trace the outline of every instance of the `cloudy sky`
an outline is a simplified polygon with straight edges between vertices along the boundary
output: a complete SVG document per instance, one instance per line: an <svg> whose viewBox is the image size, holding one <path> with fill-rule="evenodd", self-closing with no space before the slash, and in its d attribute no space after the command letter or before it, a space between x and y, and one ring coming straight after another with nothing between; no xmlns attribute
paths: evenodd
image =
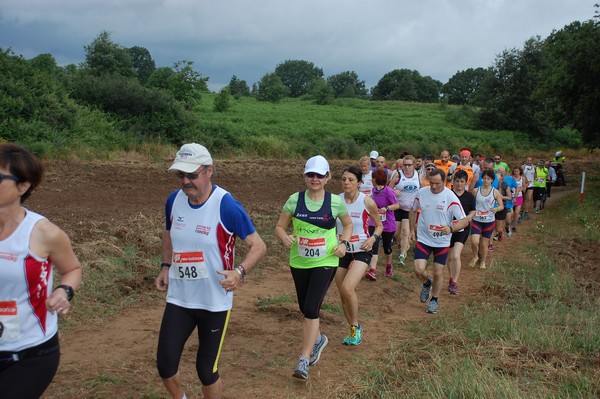
<svg viewBox="0 0 600 399"><path fill-rule="evenodd" d="M60 65L83 62L84 48L103 30L110 32L113 41L124 47L140 46L148 49L158 66L172 66L175 61L192 60L196 70L209 77L209 88L216 90L227 84L233 75L252 84L285 60L306 60L323 69L325 77L345 71L355 71L368 87L373 87L385 73L395 69L413 69L444 83L460 69L491 66L497 54L505 49L520 48L528 38L538 35L542 38L574 21L584 21L593 18L595 0L283 0L0 0L0 49L12 48L15 53L31 58L42 53L51 53Z"/></svg>

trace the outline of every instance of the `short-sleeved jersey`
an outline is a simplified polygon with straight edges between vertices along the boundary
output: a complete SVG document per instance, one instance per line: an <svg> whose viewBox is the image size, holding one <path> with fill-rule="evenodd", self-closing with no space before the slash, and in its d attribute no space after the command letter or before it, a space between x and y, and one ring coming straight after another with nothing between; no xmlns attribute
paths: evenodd
<svg viewBox="0 0 600 399"><path fill-rule="evenodd" d="M418 190L412 209L416 211L420 209L420 214L417 223L417 240L422 243L431 247L442 248L449 247L451 239L451 234L445 235L441 234L441 230L443 226L451 226L453 221L465 218L465 213L458 198L452 190L445 188L441 193L434 194L429 186Z"/></svg>
<svg viewBox="0 0 600 399"><path fill-rule="evenodd" d="M470 213L476 209L476 203L475 198L470 192L466 191L465 191L459 196L457 195L458 198L465 214L465 215L469 215Z"/></svg>
<svg viewBox="0 0 600 399"><path fill-rule="evenodd" d="M191 205L187 196L182 190L178 190L170 195L165 206L166 218L166 228L169 232L172 244L172 264L169 270L169 282L166 301L185 308L209 310L214 312L230 310L232 306L233 292L226 292L221 286L219 281L225 277L216 273L221 270L232 270L234 266L236 236L244 239L255 231L252 221L242 206L225 190L213 184L213 191L208 200L199 206Z"/></svg>
<svg viewBox="0 0 600 399"><path fill-rule="evenodd" d="M376 186L373 188L371 196L378 208L384 208L393 204L397 203L397 199L395 193L389 186L385 186L382 190L377 190ZM381 220L383 225L383 232L395 232L396 230L395 216L393 210L389 210L385 213L380 215ZM369 220L369 226L374 226L373 220Z"/></svg>
<svg viewBox="0 0 600 399"><path fill-rule="evenodd" d="M53 266L49 258L39 258L30 251L30 237L37 223L45 217L26 209L25 217L14 232L7 238L0 242L0 351L17 352L46 342L56 334L58 329L57 314L46 310L46 301L52 291L53 279Z"/></svg>

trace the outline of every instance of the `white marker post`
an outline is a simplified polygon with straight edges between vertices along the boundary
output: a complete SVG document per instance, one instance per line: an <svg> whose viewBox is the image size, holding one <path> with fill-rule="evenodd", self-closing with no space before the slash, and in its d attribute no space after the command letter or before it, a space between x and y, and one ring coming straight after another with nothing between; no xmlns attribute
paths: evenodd
<svg viewBox="0 0 600 399"><path fill-rule="evenodd" d="M580 195L579 199L580 205L583 205L584 189L585 181L585 177L586 173L584 172L582 172L582 176L581 187Z"/></svg>

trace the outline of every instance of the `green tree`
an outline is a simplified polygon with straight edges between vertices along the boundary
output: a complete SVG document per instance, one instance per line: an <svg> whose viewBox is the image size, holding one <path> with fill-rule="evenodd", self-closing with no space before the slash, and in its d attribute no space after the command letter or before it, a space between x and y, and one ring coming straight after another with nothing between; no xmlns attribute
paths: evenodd
<svg viewBox="0 0 600 399"><path fill-rule="evenodd" d="M311 95L317 104L321 105L325 105L329 104L333 101L334 97L334 89L322 78L313 80L311 85L310 92Z"/></svg>
<svg viewBox="0 0 600 399"><path fill-rule="evenodd" d="M397 69L385 74L379 81L372 91L372 97L376 100L393 100L423 102L437 102L439 99L439 92L442 86L441 82L435 80L430 77L423 77L417 70Z"/></svg>
<svg viewBox="0 0 600 399"><path fill-rule="evenodd" d="M545 40L545 48L549 58L548 66L544 72L545 81L540 94L541 98L549 99L546 104L552 109L551 119L558 128L572 126L581 132L584 144L591 148L600 147L600 95L600 20L590 20L585 22L574 22L557 31L553 31Z"/></svg>
<svg viewBox="0 0 600 399"><path fill-rule="evenodd" d="M308 93L313 80L323 77L323 72L321 68L316 67L313 63L302 60L287 60L277 65L275 72L280 78L283 83L288 89L290 97L298 97Z"/></svg>
<svg viewBox="0 0 600 399"><path fill-rule="evenodd" d="M93 75L100 76L106 74L117 74L128 77L132 77L136 76L131 58L127 49L113 42L111 39L110 33L106 31L102 31L89 45L84 46L85 56L85 60L82 64L83 68L90 70Z"/></svg>
<svg viewBox="0 0 600 399"><path fill-rule="evenodd" d="M443 85L441 91L445 100L450 104L465 105L473 105L477 106L482 104L481 94L480 91L485 80L489 78L491 72L488 69L480 68L475 69L471 68L463 71L459 71L449 79L447 83Z"/></svg>
<svg viewBox="0 0 600 399"><path fill-rule="evenodd" d="M156 66L154 61L149 51L145 48L137 46L135 46L128 49L129 54L138 79L142 85L146 85L152 73L156 70Z"/></svg>
<svg viewBox="0 0 600 399"><path fill-rule="evenodd" d="M201 99L201 91L208 91L207 83L208 78L202 77L201 74L193 69L193 61L175 61L173 69L165 67L156 69L149 79L148 86L158 88L169 91L176 99L185 103L190 107L195 100Z"/></svg>
<svg viewBox="0 0 600 399"><path fill-rule="evenodd" d="M230 93L228 87L224 87L226 88L221 89L219 93L216 97L214 103L213 110L216 112L225 112L229 110L230 106Z"/></svg>
<svg viewBox="0 0 600 399"><path fill-rule="evenodd" d="M359 80L357 73L353 71L346 71L335 75L330 76L327 78L327 82L332 88L334 92L334 96L337 98L363 98L367 96L367 90L364 81Z"/></svg>
<svg viewBox="0 0 600 399"><path fill-rule="evenodd" d="M280 77L275 73L268 73L263 76L258 84L256 97L260 101L267 101L275 103L280 101L288 95L288 89L283 83Z"/></svg>
<svg viewBox="0 0 600 399"><path fill-rule="evenodd" d="M228 87L231 94L236 98L243 96L250 96L250 90L246 81L244 80L239 80L234 74L229 83Z"/></svg>
<svg viewBox="0 0 600 399"><path fill-rule="evenodd" d="M537 138L543 138L548 132L550 128L548 121L546 102L549 100L541 96L539 90L543 83L542 75L549 62L544 52L543 43L539 37L534 37L526 41L522 50L515 49L505 50L496 58L491 77L485 81L482 90L485 98L484 107L480 115L480 122L486 128L524 131Z"/></svg>

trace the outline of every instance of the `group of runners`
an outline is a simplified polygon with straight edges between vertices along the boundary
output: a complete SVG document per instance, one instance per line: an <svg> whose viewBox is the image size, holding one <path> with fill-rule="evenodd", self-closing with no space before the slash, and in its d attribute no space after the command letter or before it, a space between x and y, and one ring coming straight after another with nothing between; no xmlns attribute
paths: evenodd
<svg viewBox="0 0 600 399"><path fill-rule="evenodd" d="M303 175L305 189L290 195L283 206L274 233L289 250L289 265L303 319L299 358L292 375L303 380L308 379L310 367L318 362L329 340L320 330L319 317L321 306L331 283L335 280L349 331L340 343L350 346L360 345L363 338L356 287L364 279L376 281L379 246L383 247L386 277L393 277L393 249L398 248L398 264L404 265L412 246L415 276L421 282L420 301L427 304L426 312L436 314L443 285L443 269L447 264L449 272L448 292L456 296L461 267L461 254L470 234L473 258L468 265L486 270L490 242L515 234L519 222L530 218L530 212L539 212L548 181L552 181L552 174L541 159L535 167L531 156L521 165L508 166L499 155L485 159L465 148L455 156L444 150L439 157L404 154L389 169L384 158L375 151L343 170L340 189L335 183L330 191L325 189L332 177L328 161L319 155L307 159ZM186 398L179 365L185 343L194 330L198 330L197 371L205 398L221 398L223 386L217 367L233 303L233 293L266 253L266 246L242 205L225 190L212 182L215 167L209 151L201 144L191 143L181 146L170 169L181 186L166 199L160 264L155 288L166 292L166 302L157 345L157 367L159 375L172 398ZM70 302L82 279L81 267L64 232L41 216L22 207L24 201L41 181L44 168L32 154L18 146L3 143L0 147L0 282L0 391L5 398L35 398L40 396L53 378L60 361L56 319L70 311ZM235 243L238 236L248 246L243 259L236 264ZM53 289L53 270L59 271L59 285ZM433 274L427 272L427 261L433 255ZM34 377L28 371L33 368L39 370Z"/></svg>

